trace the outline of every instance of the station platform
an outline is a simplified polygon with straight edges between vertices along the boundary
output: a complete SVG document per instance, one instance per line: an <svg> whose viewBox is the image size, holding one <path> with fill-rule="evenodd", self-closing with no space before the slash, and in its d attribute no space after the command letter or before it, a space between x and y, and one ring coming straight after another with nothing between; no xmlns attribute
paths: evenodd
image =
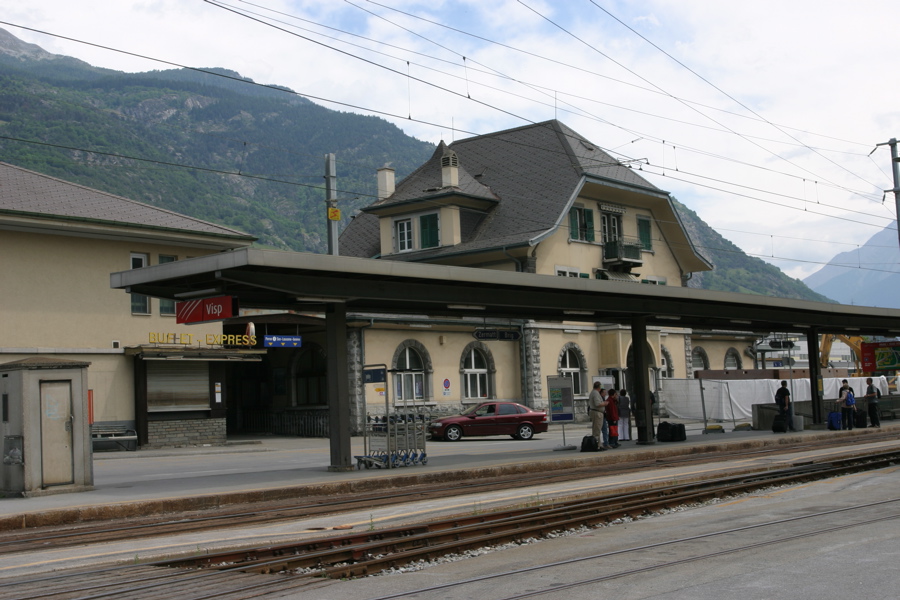
<svg viewBox="0 0 900 600"><path fill-rule="evenodd" d="M589 433L589 424L551 425L550 431L525 442L504 437L465 438L457 442L429 441L427 445L428 464L390 469L357 469L341 472L329 470L330 454L328 439L263 436L231 438L225 446L196 447L152 450L99 452L94 454L94 489L87 491L0 499L0 530L64 523L220 507L229 505L425 484L439 487L481 476L555 470L590 465L602 466L619 462L656 460L687 454L746 451L749 457L757 449L796 446L800 452L804 443L824 437L842 437L855 443L864 442L866 437L887 431L897 432L896 443L900 443L900 421L889 421L881 427L844 431L811 430L776 435L770 431L732 430L724 423L721 432L710 433L699 425L689 426L686 442L639 444L634 441L622 442L620 448L594 453L579 452L581 438ZM353 455L362 454L364 439L352 438Z"/></svg>

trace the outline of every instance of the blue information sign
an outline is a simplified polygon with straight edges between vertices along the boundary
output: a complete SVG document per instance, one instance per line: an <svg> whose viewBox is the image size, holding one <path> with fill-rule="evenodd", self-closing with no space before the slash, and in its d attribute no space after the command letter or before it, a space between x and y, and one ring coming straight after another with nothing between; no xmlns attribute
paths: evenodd
<svg viewBox="0 0 900 600"><path fill-rule="evenodd" d="M264 338L264 347L283 348L298 348L302 346L302 336L266 335Z"/></svg>
<svg viewBox="0 0 900 600"><path fill-rule="evenodd" d="M374 369L367 369L363 371L364 383L382 383L386 382L386 368L376 368Z"/></svg>

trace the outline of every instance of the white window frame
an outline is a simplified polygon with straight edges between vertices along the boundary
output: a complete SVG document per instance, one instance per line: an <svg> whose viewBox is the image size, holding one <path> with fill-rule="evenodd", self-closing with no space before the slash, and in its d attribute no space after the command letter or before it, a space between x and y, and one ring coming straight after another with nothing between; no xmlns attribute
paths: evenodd
<svg viewBox="0 0 900 600"><path fill-rule="evenodd" d="M415 239L413 223L415 219L409 218L404 218L394 220L395 247L397 252L405 252L415 250Z"/></svg>
<svg viewBox="0 0 900 600"><path fill-rule="evenodd" d="M578 354L574 348L567 348L560 368L561 376L572 379L573 389L573 395L577 396L583 394L582 387L582 366ZM569 359L570 355L575 358L576 366L572 366Z"/></svg>
<svg viewBox="0 0 900 600"><path fill-rule="evenodd" d="M487 357L478 348L470 348L465 358L463 374L464 380L464 398L471 399L485 400L491 397L490 394L487 364ZM475 358L477 352L481 357L484 367L476 367Z"/></svg>
<svg viewBox="0 0 900 600"><path fill-rule="evenodd" d="M616 240L621 239L623 235L622 230L622 221L621 214L606 212L601 212L601 241L605 243Z"/></svg>
<svg viewBox="0 0 900 600"><path fill-rule="evenodd" d="M149 296L138 294L131 294L131 313L134 315L148 315L152 314L151 309L151 305ZM149 267L149 253L131 252L130 257L130 269ZM140 309L143 305L143 310Z"/></svg>

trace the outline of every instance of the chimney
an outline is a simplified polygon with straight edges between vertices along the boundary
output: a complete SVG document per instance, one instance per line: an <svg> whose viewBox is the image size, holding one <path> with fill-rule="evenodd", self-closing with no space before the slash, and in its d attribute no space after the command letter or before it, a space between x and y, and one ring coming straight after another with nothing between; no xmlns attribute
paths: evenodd
<svg viewBox="0 0 900 600"><path fill-rule="evenodd" d="M447 148L444 153L441 159L442 175L442 187L459 187L458 157L455 152Z"/></svg>
<svg viewBox="0 0 900 600"><path fill-rule="evenodd" d="M395 170L387 166L377 169L377 190L378 200L382 200L392 195L395 190Z"/></svg>

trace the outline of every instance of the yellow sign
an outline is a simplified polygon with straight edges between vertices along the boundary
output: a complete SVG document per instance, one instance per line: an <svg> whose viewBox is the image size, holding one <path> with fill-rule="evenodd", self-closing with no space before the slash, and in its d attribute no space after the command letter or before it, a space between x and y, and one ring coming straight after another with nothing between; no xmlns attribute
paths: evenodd
<svg viewBox="0 0 900 600"><path fill-rule="evenodd" d="M336 208L328 208L328 219L334 221L341 221L341 213L340 209Z"/></svg>

